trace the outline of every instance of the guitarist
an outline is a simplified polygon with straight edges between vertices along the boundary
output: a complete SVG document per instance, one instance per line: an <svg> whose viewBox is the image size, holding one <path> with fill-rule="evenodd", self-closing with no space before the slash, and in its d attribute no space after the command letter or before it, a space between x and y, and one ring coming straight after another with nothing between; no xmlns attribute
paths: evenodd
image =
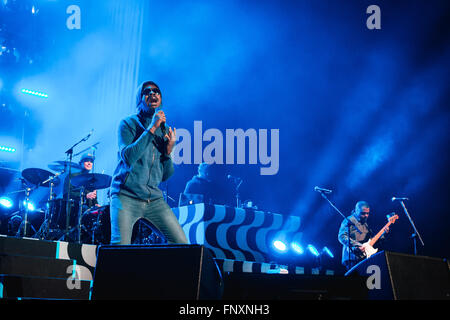
<svg viewBox="0 0 450 320"><path fill-rule="evenodd" d="M348 270L365 258L363 243L369 240L374 235L367 223L367 220L369 216L370 210L369 204L365 201L358 201L351 215L347 217L348 220L344 219L340 227L338 237L339 242L343 245L342 256L342 263L346 268ZM350 248L348 247L349 243L349 224L350 226ZM383 234L380 239L380 240L384 239L385 234ZM349 219L352 223L348 223Z"/></svg>

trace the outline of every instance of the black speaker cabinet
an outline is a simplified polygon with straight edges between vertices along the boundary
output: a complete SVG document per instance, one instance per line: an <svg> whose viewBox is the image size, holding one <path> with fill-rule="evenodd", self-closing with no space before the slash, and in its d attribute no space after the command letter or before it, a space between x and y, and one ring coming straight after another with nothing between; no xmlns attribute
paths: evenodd
<svg viewBox="0 0 450 320"><path fill-rule="evenodd" d="M384 300L450 300L450 274L448 261L444 259L404 254L385 251L381 251L367 259L363 260L347 272L346 276L351 276L355 274L367 277L366 284L368 288L368 293L369 299Z"/></svg>
<svg viewBox="0 0 450 320"><path fill-rule="evenodd" d="M92 300L127 300L131 299L136 300L146 299L151 300L215 300L220 299L223 288L220 271L212 257L212 253L202 245L166 245L107 245L99 247L91 297Z"/></svg>

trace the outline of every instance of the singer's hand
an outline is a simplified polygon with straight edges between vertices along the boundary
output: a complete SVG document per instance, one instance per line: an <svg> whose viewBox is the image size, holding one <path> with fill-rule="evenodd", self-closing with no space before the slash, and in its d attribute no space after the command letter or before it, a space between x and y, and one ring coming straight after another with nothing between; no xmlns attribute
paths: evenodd
<svg viewBox="0 0 450 320"><path fill-rule="evenodd" d="M176 141L176 130L174 127L173 131L171 127L169 127L169 131L168 132L165 136L165 139L166 137L168 141L167 148L167 154L170 154L172 151Z"/></svg>
<svg viewBox="0 0 450 320"><path fill-rule="evenodd" d="M161 123L166 122L166 118L164 112L161 110L154 114L152 119L150 131L154 134L154 133L159 126L160 128Z"/></svg>

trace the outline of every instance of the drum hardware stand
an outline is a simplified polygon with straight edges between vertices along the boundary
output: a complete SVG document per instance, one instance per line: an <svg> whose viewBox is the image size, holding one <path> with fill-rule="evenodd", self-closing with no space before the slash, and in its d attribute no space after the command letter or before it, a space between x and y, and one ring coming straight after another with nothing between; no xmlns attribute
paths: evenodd
<svg viewBox="0 0 450 320"><path fill-rule="evenodd" d="M413 228L414 232L411 237L411 238L413 241L413 245L414 255L417 255L417 247L416 238L418 237L420 241L422 246L424 246L424 243L420 234L415 226L415 225L410 215L409 214L407 209L402 199L400 202L406 215L408 218L410 223Z"/></svg>
<svg viewBox="0 0 450 320"><path fill-rule="evenodd" d="M101 232L101 229L102 223L100 219L102 217L103 213L99 213L96 220L95 225L93 228L92 233L92 244L95 244L95 238L96 240L95 233L99 231Z"/></svg>
<svg viewBox="0 0 450 320"><path fill-rule="evenodd" d="M77 233L76 236L77 237L72 238L72 240L77 242L77 243L81 244L81 220L83 207L84 201L83 202L84 194L84 187L81 187L80 195L80 199L78 213L77 221L77 225L69 230L68 234L73 234L73 233L76 229ZM65 241L70 241L70 239L68 235L67 234L67 239L66 237ZM85 231L87 231L86 228Z"/></svg>
<svg viewBox="0 0 450 320"><path fill-rule="evenodd" d="M37 189L38 185L33 187L32 188L27 185L26 180L22 179L22 184L23 184L25 188L21 190L13 192L11 193L18 193L25 192L25 209L24 218L21 223L16 234L16 237L20 237L21 229L23 223L23 236L26 237L28 224L29 224L28 219L29 208L28 207L29 203L29 199L31 192ZM20 214L22 210L20 209L23 205L23 203L21 203L19 209ZM36 232L34 229L32 225L31 224L31 228Z"/></svg>
<svg viewBox="0 0 450 320"><path fill-rule="evenodd" d="M80 224L80 225L83 230L88 233L91 239L91 244L95 244L95 233L99 227L100 225L100 216L101 214L100 213L97 215L96 222L93 223L92 226L91 230L88 230L85 225L84 226L81 219ZM89 208L83 212L81 217L83 217L88 215L95 209L99 210L96 208L91 208L93 207Z"/></svg>
<svg viewBox="0 0 450 320"><path fill-rule="evenodd" d="M16 237L20 237L20 231L23 221L22 217L20 216L22 211L22 205L19 205L19 210L18 210L14 212L9 215L9 219L13 218L12 217L17 215L21 217L22 220L16 233ZM27 191L27 187L26 189L19 190L7 193L6 195L9 195L18 193L25 192Z"/></svg>
<svg viewBox="0 0 450 320"><path fill-rule="evenodd" d="M81 220L83 211L84 199L84 187L81 187L80 196L80 201L78 213L77 229L78 231L78 243L81 244Z"/></svg>
<svg viewBox="0 0 450 320"><path fill-rule="evenodd" d="M47 204L47 207L45 211L45 216L44 221L40 228L36 234L35 237L39 238L42 240L47 239L50 229L50 224L53 217L53 210L50 210L50 209ZM53 193L54 181L57 177L63 173L65 172L63 171L59 173L57 173L53 176L49 177L48 179L41 183L42 184L49 182L50 186L50 191L49 196L48 203L51 203L53 200Z"/></svg>
<svg viewBox="0 0 450 320"><path fill-rule="evenodd" d="M85 229L85 231L89 233L90 232L91 244L96 244L96 233L98 233L99 229L101 232L100 228L102 225L100 219L103 213L98 212L95 222L92 223L92 227L90 231L83 226ZM89 214L91 210L92 209L87 209L84 214Z"/></svg>
<svg viewBox="0 0 450 320"><path fill-rule="evenodd" d="M101 231L100 227L102 226L101 221L100 219L103 213L101 212L100 211L97 215L96 220L93 224L91 232L92 232L91 239L91 243L94 244L95 244L96 236L96 232L98 233L99 229Z"/></svg>
<svg viewBox="0 0 450 320"><path fill-rule="evenodd" d="M88 140L91 135L93 130L91 130L91 132L85 137L76 143L70 148L65 152L68 156L69 158L69 163L68 178L67 176L68 182L67 202L66 205L66 228L65 233L63 237L66 241L68 241L69 235L70 229L69 231L70 217L71 206L70 204L71 182L71 172L73 155L73 151L76 146L83 142Z"/></svg>
<svg viewBox="0 0 450 320"><path fill-rule="evenodd" d="M30 194L33 189L28 187L25 190L24 188L25 194L25 210L24 219L18 229L16 236L19 237L20 237L20 231L23 223L23 237L26 237L27 233L28 217L29 207L28 209L29 202L29 198Z"/></svg>

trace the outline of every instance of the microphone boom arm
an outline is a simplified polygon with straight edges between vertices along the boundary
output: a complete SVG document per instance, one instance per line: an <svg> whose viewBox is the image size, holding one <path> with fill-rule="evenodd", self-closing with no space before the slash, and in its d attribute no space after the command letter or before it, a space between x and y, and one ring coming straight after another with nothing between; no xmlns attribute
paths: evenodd
<svg viewBox="0 0 450 320"><path fill-rule="evenodd" d="M352 260L351 254L350 237L350 225L353 225L358 232L361 233L361 230L357 227L355 223L354 223L343 214L327 197L323 191L319 191L319 192L324 199L344 218L347 222L347 228L348 236L347 234L348 239L347 243L348 249L348 258L351 263Z"/></svg>
<svg viewBox="0 0 450 320"><path fill-rule="evenodd" d="M416 256L417 252L415 242L415 237L417 236L419 239L423 247L424 245L424 243L420 234L415 226L415 225L410 215L409 214L407 209L402 199L400 202L408 219L410 223L413 228L414 232L415 232L412 237L413 237L414 243L414 253Z"/></svg>

